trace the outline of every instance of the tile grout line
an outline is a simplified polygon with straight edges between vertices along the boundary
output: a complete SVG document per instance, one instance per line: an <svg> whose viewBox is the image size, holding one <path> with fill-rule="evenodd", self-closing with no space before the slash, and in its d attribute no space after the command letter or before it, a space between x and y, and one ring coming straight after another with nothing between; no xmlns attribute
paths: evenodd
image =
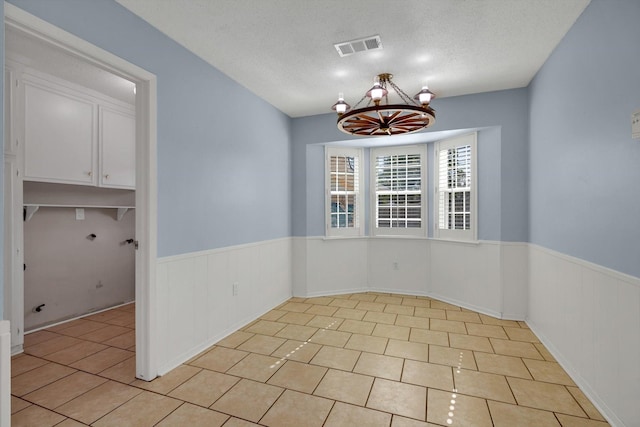
<svg viewBox="0 0 640 427"><path fill-rule="evenodd" d="M101 419L125 404L129 402L137 396L146 391L159 395L175 399L181 403L175 410L165 416L163 419L168 416L186 403L194 404L191 402L169 396L170 390L166 393L157 392L138 387L132 384L135 380L135 377L130 384L124 383L119 380L115 380L108 377L103 377L101 374L105 371L123 362L118 362L114 365L106 368L96 374L76 368L72 373L30 392L30 393L52 384L73 374L76 372L81 372L98 377L105 380L127 385L135 388L141 390L139 393L105 414L100 419ZM569 385L557 382L539 381L535 379L529 367L524 361L529 359L528 357L520 356L516 357L521 363L525 365L526 371L531 377L531 381L562 386L564 391L572 396L572 401L577 404L579 408L583 411L584 415L577 418L588 419L593 419L578 400L574 394L570 392ZM476 351L480 353L492 354L507 357L515 357L505 354L497 353L492 340L488 337L469 334L468 323L476 323L472 322L462 321L465 328L465 336L483 337L489 340L491 352L487 352L476 350L470 350L472 355L474 355ZM349 296L346 300L353 301L359 301L356 306L362 302L371 302L385 305L382 312L367 310L362 310L365 312L360 321L368 316L374 315L377 313L385 313L384 311L391 303L381 303L374 300L368 300L370 301L354 298L353 300L349 299L353 296ZM321 329L317 328L318 333L321 330L325 331L330 329L336 322L340 321L340 325L336 326L336 331L349 318L334 317L335 313L341 308L337 307L333 314L326 317L335 318L332 324L329 324ZM515 406L522 407L529 407L534 409L554 413L555 419L560 420L557 416L558 413L564 414L563 412L555 412L552 410L544 409L536 407L520 405L515 398L515 394L508 380L507 382L508 387L515 402ZM281 362L286 362L294 359L290 359L291 355L300 349L302 345L305 345L314 341L315 340L311 337L294 350L289 352L279 360L281 367L285 364ZM374 375L365 375L364 376L373 378L372 384L368 392L367 398L363 406L359 405L355 405L357 407L379 411L379 410L371 408L367 408L367 404L371 396L376 379L381 378ZM335 344L326 344L320 345L320 348L316 354L324 347L329 347L339 349L347 349L346 346L351 339L356 333L347 331L341 331L349 333L349 337L343 346L341 347ZM233 375L226 373L251 354L262 354L249 351L244 356L221 374L228 375L238 378L238 382L246 378ZM281 387L282 391L278 396L278 397L262 416L260 420L262 420L273 407L280 400L287 390L296 391L285 386ZM366 350L358 350L358 356L350 371L344 371L356 374L354 370L360 360L365 352L369 354L380 355L379 353L373 352ZM311 393L302 393L310 396L319 397L314 394L326 376L329 370L334 368L323 366L326 370L322 377L315 386ZM341 402L349 405L353 405L344 401L328 398L333 402L324 419L323 424L327 422L336 405L336 402ZM393 381L402 384L413 384L411 383L404 383L402 380L407 360L415 360L413 359L407 359L406 357L402 357L402 366L400 370L400 377L398 381ZM491 411L488 404L492 399L471 395L467 395L471 397L479 398L485 402L486 409L488 412L490 418L492 421L494 415ZM457 373L460 374L462 369L462 362L464 354L462 353L462 349L456 349L461 351L457 368L450 365L450 369L457 369ZM305 309L305 312L311 309L315 306L328 306L336 299L331 299L330 303L318 305L314 304L307 298L304 303L311 305ZM260 333L254 333L248 338L239 344L231 348L235 350L245 342L254 336L258 335L276 337L277 332L272 335L267 335ZM45 355L42 357L31 355L25 352L26 355L33 357L46 363L50 363L70 367L69 365L62 365L62 364L44 359ZM530 341L524 341L512 340L510 336L506 332L503 325L496 325L494 326L499 326L507 337L504 341L515 342L526 342L532 344ZM386 354L389 349L390 339L389 337L381 337L387 340L386 341L381 356L390 356ZM435 344L425 343L427 346L427 363L432 363L430 351ZM546 359L541 353L540 349L536 346L535 347L537 355L541 357L540 362L552 363L554 362ZM457 395L457 388L456 377L452 370L451 374L454 386L452 395L453 394ZM401 340L404 342L414 343L420 341L411 341L411 333L413 329L423 329L419 328L409 327L409 335L406 340ZM447 334L447 344L445 348L453 349L455 347L451 347L451 332L446 332ZM400 314L396 313L386 313L395 315L394 323L392 324L394 327L399 326L397 323ZM271 376L263 381L257 381L258 383L267 384L278 370L275 370ZM190 380L193 377L189 377L176 386L171 389L174 390ZM285 341L271 353L275 352L289 341L296 341L294 340L285 338ZM502 377L506 380L513 377L509 375L493 373L492 374ZM438 389L425 386L419 386L424 387L427 393L427 404L428 402L428 396L429 390L438 390ZM258 322L260 318L255 321L237 331L244 331L245 329ZM428 324L427 330L431 330L431 322L432 318L426 317ZM27 400L24 400L26 402L30 405L34 405L42 408L46 410L50 410ZM294 313L297 311L289 311L285 309L283 313L279 318L280 319L288 313ZM59 337L63 336L67 337L78 338L71 336L49 331L53 334L55 334ZM399 415L391 412L381 411L391 415L391 419ZM486 323L481 316L480 320L482 325L493 325L492 323ZM364 336L373 337L377 337L377 335L373 335L373 331L368 334L361 334ZM127 351L127 349L122 349L118 347L110 345L107 345L108 348L114 348ZM415 316L415 310L417 306L412 306L414 315L409 317L416 317L423 318L420 316ZM367 322L374 324L374 330L381 323L377 322ZM226 423L234 417L233 415L224 413L231 416L224 422ZM285 328L288 325L297 325L294 323L287 323L283 323ZM233 386L221 396L217 400L221 398L233 388ZM491 373L480 370L480 367L477 367L477 372ZM309 365L314 356L307 362L300 362ZM22 374L32 371L31 370L38 368L37 367L21 373ZM522 327L522 325L518 323L519 329L527 329ZM207 368L199 368L201 373L205 369L209 371ZM428 412L425 412L425 419L428 419ZM67 419L70 418L63 414L59 414ZM445 308L445 318L448 311ZM84 394L92 390L93 388L83 393ZM210 348L216 348L215 344ZM217 346L221 348L226 348L223 346ZM571 414L565 414L571 416L576 416ZM283 303L283 308L287 303ZM49 339L54 339L58 337L53 337ZM308 323L313 320L315 315ZM307 326L306 324L298 326ZM116 327L121 325L112 325ZM40 343L42 343L49 340L45 340ZM539 359L530 359L536 361ZM323 365L314 365L318 367ZM61 406L69 402L67 402L60 405ZM436 365L440 365L439 363L435 363ZM214 370L212 372L220 372ZM15 396L22 400L19 396ZM55 411L51 411L55 413L59 413ZM342 371L342 368L337 370ZM210 409L211 404L207 409ZM53 354L54 352L46 354ZM87 340L83 341L92 342ZM91 355L85 357L90 357ZM201 353L205 354L206 352Z"/></svg>

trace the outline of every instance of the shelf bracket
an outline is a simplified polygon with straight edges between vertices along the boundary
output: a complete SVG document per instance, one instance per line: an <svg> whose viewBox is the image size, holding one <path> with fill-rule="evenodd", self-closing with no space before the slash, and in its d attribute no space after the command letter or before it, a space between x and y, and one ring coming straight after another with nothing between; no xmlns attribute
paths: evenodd
<svg viewBox="0 0 640 427"><path fill-rule="evenodd" d="M120 221L129 209L130 208L118 208L117 211L117 221Z"/></svg>
<svg viewBox="0 0 640 427"><path fill-rule="evenodd" d="M39 210L40 206L38 205L28 205L30 206L26 206L26 216L25 221L29 221L38 210Z"/></svg>

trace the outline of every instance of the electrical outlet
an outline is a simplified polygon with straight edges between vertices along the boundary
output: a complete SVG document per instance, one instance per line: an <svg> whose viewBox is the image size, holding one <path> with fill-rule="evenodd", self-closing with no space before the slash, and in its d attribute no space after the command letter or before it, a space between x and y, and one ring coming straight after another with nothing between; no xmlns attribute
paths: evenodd
<svg viewBox="0 0 640 427"><path fill-rule="evenodd" d="M85 218L85 212L83 208L77 208L75 209L76 213L76 220L84 220Z"/></svg>
<svg viewBox="0 0 640 427"><path fill-rule="evenodd" d="M238 290L239 286L238 282L234 282L232 286L232 294L233 296L237 296L238 294Z"/></svg>

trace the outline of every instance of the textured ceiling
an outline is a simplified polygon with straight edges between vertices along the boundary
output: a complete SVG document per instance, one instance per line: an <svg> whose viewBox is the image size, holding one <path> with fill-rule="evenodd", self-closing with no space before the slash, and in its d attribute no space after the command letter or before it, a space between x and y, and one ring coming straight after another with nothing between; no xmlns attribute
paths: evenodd
<svg viewBox="0 0 640 427"><path fill-rule="evenodd" d="M344 92L346 101L354 105L372 84L374 75L384 72L394 73L394 82L412 96L426 82L438 98L526 86L590 1L584 0L400 0L392 1L364 0L116 0L121 4L229 76L291 117L328 113L339 92ZM132 85L97 68L92 70L65 54L48 48L17 32L7 31L6 42L9 56L63 78L71 76L79 83L133 104ZM383 49L360 53L341 59L332 44L377 34L382 38Z"/></svg>
<svg viewBox="0 0 640 427"><path fill-rule="evenodd" d="M417 93L426 81L439 98L526 86L587 5L589 0L233 0L116 0L121 4L179 43L288 115L294 117L327 113L340 92L344 92L346 101L354 105L372 84L374 75L384 72L394 73L394 82L410 95ZM377 34L381 35L383 49L340 58L332 44Z"/></svg>

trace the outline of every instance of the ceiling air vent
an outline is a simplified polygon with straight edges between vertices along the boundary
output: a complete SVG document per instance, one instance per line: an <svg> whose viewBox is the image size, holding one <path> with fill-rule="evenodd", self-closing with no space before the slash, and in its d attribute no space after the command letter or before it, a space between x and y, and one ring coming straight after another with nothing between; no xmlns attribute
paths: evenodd
<svg viewBox="0 0 640 427"><path fill-rule="evenodd" d="M356 53L371 50L382 49L382 45L381 40L379 35L377 35L368 37L335 44L334 45L338 53L342 57L348 56Z"/></svg>

